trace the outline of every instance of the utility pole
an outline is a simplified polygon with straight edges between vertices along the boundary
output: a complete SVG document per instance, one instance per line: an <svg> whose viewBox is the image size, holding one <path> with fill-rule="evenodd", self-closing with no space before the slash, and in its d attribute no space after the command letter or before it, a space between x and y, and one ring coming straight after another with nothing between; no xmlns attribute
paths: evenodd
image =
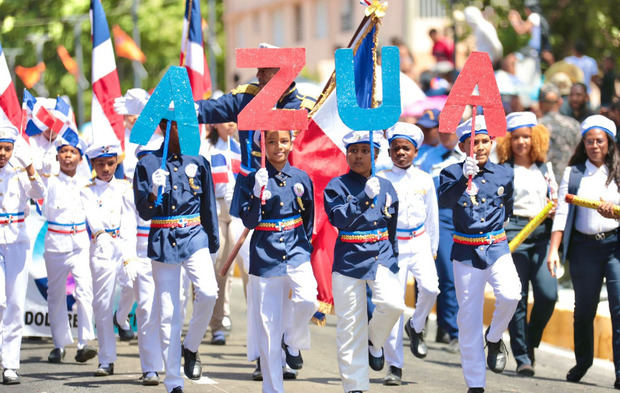
<svg viewBox="0 0 620 393"><path fill-rule="evenodd" d="M216 0L209 0L208 24L209 28L209 37L208 41L209 55L209 62L211 66L210 69L212 86L211 91L214 92L217 88L217 65L216 56L214 48L215 48L217 44L216 39Z"/></svg>
<svg viewBox="0 0 620 393"><path fill-rule="evenodd" d="M73 26L76 62L78 66L78 76L77 83L78 87L77 92L77 122L78 127L84 123L85 114L85 110L83 94L84 90L89 87L89 83L86 79L83 72L83 53L81 40L82 30L82 24L89 19L89 14L83 14L81 15L76 15L66 19L67 22L72 24Z"/></svg>
<svg viewBox="0 0 620 393"><path fill-rule="evenodd" d="M26 40L32 43L35 47L37 59L37 64L43 63L43 53L44 45L46 42L51 40L50 36L46 34L29 34L26 36ZM45 86L44 81L44 77L45 71L42 70L40 79L33 88L39 95L48 97L49 93Z"/></svg>

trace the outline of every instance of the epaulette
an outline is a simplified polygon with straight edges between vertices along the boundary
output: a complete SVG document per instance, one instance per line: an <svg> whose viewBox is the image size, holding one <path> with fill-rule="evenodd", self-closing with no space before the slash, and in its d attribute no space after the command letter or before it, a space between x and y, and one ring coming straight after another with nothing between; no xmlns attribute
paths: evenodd
<svg viewBox="0 0 620 393"><path fill-rule="evenodd" d="M301 100L300 107L300 109L305 109L309 111L313 108L316 102L313 98L306 96L297 95L297 98Z"/></svg>
<svg viewBox="0 0 620 393"><path fill-rule="evenodd" d="M20 166L17 166L12 168L17 172L26 172L26 169L25 168Z"/></svg>
<svg viewBox="0 0 620 393"><path fill-rule="evenodd" d="M90 183L86 185L85 184L85 188L87 187L91 187L96 185L95 180L94 182L94 178L93 181Z"/></svg>
<svg viewBox="0 0 620 393"><path fill-rule="evenodd" d="M241 94L246 94L257 95L260 90L261 89L257 86L259 85L251 84L244 84L238 86L231 91L232 95Z"/></svg>

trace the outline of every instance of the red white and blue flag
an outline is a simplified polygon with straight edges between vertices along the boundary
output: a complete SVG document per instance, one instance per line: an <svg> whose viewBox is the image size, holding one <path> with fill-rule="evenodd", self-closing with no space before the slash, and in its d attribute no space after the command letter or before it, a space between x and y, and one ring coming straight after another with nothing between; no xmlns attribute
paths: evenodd
<svg viewBox="0 0 620 393"><path fill-rule="evenodd" d="M230 162L231 168L233 173L236 177L241 171L241 154L240 145L238 141L233 138L229 137L228 142L229 140Z"/></svg>
<svg viewBox="0 0 620 393"><path fill-rule="evenodd" d="M23 112L23 118L26 122L25 127L22 128L27 136L33 136L41 133L49 129L53 129L55 122L56 124L57 119L53 114L50 108L46 108L41 100L45 101L46 99L37 100L27 89L24 89L23 102L22 108Z"/></svg>
<svg viewBox="0 0 620 393"><path fill-rule="evenodd" d="M104 10L100 0L91 0L90 10L92 42L93 46L92 55L92 81L93 91L91 116L93 128L97 132L93 136L93 142L100 139L110 141L112 136L124 147L124 126L123 117L114 111L113 106L114 100L122 95L115 61L112 41L110 37L110 33Z"/></svg>
<svg viewBox="0 0 620 393"><path fill-rule="evenodd" d="M73 113L71 106L64 98L59 96L56 100L56 104L54 114L57 120L51 130L60 135L64 135L68 133L73 133L77 136L75 121Z"/></svg>
<svg viewBox="0 0 620 393"><path fill-rule="evenodd" d="M180 61L180 65L187 69L194 100L199 100L209 98L211 94L211 79L207 61L205 56L201 20L200 1L196 0L186 0L185 17L184 16Z"/></svg>
<svg viewBox="0 0 620 393"><path fill-rule="evenodd" d="M211 166L211 170L214 184L228 183L229 181L228 173L229 169L227 164L226 155L219 153L217 154L212 154L210 162Z"/></svg>
<svg viewBox="0 0 620 393"><path fill-rule="evenodd" d="M15 127L19 128L21 124L21 114L22 114L19 103L14 84L12 80L3 50L0 44L0 120L4 119L8 119Z"/></svg>
<svg viewBox="0 0 620 393"><path fill-rule="evenodd" d="M329 222L324 209L323 191L331 179L349 171L345 156L346 150L342 141L343 136L351 131L342 121L338 112L334 73L321 95L310 114L311 119L307 130L301 132L296 138L289 160L292 165L305 171L310 177L314 185L315 221L313 239L313 252L311 256L311 262L318 287L319 310L314 319L321 324L325 322L324 315L332 311L333 301L331 277L335 244L338 232ZM374 39L378 29L377 18L367 16L363 20L348 47L353 49L354 53L356 95L359 105L364 108L370 108L372 104L373 86L373 76L376 65L373 58L376 51Z"/></svg>

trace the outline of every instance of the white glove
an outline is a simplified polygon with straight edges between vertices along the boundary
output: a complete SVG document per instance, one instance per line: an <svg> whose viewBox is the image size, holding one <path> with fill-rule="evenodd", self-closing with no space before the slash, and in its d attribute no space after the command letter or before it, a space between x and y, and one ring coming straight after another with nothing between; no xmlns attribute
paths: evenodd
<svg viewBox="0 0 620 393"><path fill-rule="evenodd" d="M18 164L23 167L26 168L33 163L32 155L32 150L28 143L23 140L21 136L16 139L15 145L14 143L13 157Z"/></svg>
<svg viewBox="0 0 620 393"><path fill-rule="evenodd" d="M169 177L169 172L165 170L160 168L153 172L152 177L153 186L152 191L154 195L157 195L160 186L164 188L165 189L167 178L168 175Z"/></svg>
<svg viewBox="0 0 620 393"><path fill-rule="evenodd" d="M109 233L105 232L100 234L99 234L95 240L95 246L94 257L101 259L108 260L112 259L114 251L113 237Z"/></svg>
<svg viewBox="0 0 620 393"><path fill-rule="evenodd" d="M479 171L479 167L478 167L475 155L473 156L475 157L469 157L469 156L465 159L462 170L463 170L463 176L467 178L469 178L469 176L475 176Z"/></svg>
<svg viewBox="0 0 620 393"><path fill-rule="evenodd" d="M51 175L54 169L54 167L57 161L55 155L50 154L46 154L45 156L44 154L42 161L41 172L42 174Z"/></svg>
<svg viewBox="0 0 620 393"><path fill-rule="evenodd" d="M266 168L261 168L256 172L255 177L255 183L253 188L253 192L256 197L260 197L261 195L261 190L265 187L267 186L268 180L268 173Z"/></svg>
<svg viewBox="0 0 620 393"><path fill-rule="evenodd" d="M139 262L135 260L131 259L124 261L123 268L126 277L129 282L134 282L137 276L138 272L138 266Z"/></svg>
<svg viewBox="0 0 620 393"><path fill-rule="evenodd" d="M373 176L368 179L365 186L364 190L367 195L369 198L373 198L377 196L380 192L380 183L378 178Z"/></svg>
<svg viewBox="0 0 620 393"><path fill-rule="evenodd" d="M113 105L115 112L121 115L139 115L145 107L147 102L149 98L148 94L145 96L143 89L129 89L124 96L116 98Z"/></svg>

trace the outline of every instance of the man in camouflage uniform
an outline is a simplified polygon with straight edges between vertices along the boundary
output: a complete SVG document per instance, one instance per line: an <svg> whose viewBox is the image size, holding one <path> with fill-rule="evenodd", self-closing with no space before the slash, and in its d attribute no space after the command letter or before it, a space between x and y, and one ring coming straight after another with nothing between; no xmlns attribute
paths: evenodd
<svg viewBox="0 0 620 393"><path fill-rule="evenodd" d="M564 171L581 138L580 131L580 124L574 119L559 113L559 109L562 105L562 101L558 88L550 83L541 88L539 100L540 104L540 108L543 115L538 121L550 130L550 139L549 150L547 156L548 161L552 162L554 174L556 179L561 179Z"/></svg>

